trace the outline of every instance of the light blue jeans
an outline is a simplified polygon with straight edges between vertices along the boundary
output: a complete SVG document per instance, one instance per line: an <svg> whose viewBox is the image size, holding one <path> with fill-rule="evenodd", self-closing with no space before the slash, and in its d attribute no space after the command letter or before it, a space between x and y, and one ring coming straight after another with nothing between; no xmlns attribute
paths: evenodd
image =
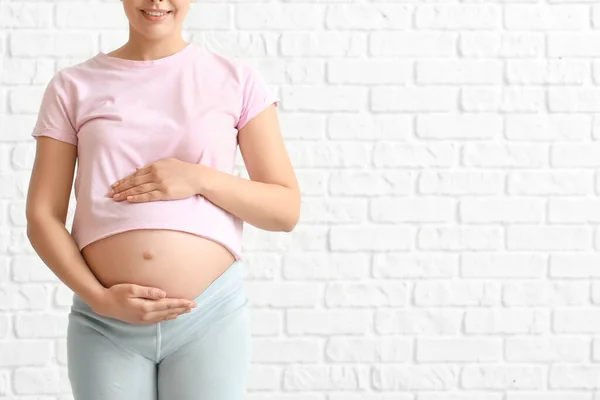
<svg viewBox="0 0 600 400"><path fill-rule="evenodd" d="M243 400L245 396L247 371L250 363L250 322L246 296L243 286L243 262L237 260L196 299L197 307L175 319L153 324L135 325L96 314L77 294L73 294L73 303L69 316L67 336L68 375L75 400Z"/></svg>

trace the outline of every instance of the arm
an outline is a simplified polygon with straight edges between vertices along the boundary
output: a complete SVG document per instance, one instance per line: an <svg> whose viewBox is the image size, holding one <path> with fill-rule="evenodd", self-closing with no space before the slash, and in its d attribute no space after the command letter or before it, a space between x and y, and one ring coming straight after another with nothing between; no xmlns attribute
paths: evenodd
<svg viewBox="0 0 600 400"><path fill-rule="evenodd" d="M63 141L68 140L76 144L76 139L63 131L43 128L34 131L34 136L38 136L36 155L28 191L26 208L27 226L27 235L33 247L44 262L63 283L76 293L98 314L135 324L149 324L174 319L196 305L186 299L164 298L166 294L157 288L124 283L105 288L97 279L89 268L76 243L65 227L66 218L78 147Z"/></svg>
<svg viewBox="0 0 600 400"><path fill-rule="evenodd" d="M35 158L26 201L27 235L31 244L42 260L62 282L79 295L87 304L93 304L104 293L105 289L88 267L75 242L65 226L69 200L72 185L77 154L77 146L49 137L40 136L37 140Z"/></svg>
<svg viewBox="0 0 600 400"><path fill-rule="evenodd" d="M237 217L261 229L275 231L292 231L299 220L301 198L299 186L286 150L279 125L276 108L280 99L268 90L268 86L258 69L243 62L240 72L241 109L236 125L238 143L249 174L250 180L239 177L199 164L183 162L172 158L161 160L137 169L135 173L112 184L115 201L129 200L133 202L178 199L198 194ZM157 181L159 170L162 178Z"/></svg>
<svg viewBox="0 0 600 400"><path fill-rule="evenodd" d="M228 174L202 165L198 165L197 182L197 192L215 204L243 220L261 229L273 231L292 231L299 219L301 198L299 186L282 138L275 105L270 105L244 125L238 132L239 147L251 180Z"/></svg>

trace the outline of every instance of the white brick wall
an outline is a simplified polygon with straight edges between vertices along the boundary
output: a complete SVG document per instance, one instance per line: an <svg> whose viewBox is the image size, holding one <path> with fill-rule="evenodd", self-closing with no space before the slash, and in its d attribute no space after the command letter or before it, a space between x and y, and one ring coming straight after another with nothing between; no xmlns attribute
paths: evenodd
<svg viewBox="0 0 600 400"><path fill-rule="evenodd" d="M253 353L248 400L600 400L600 279L600 208L596 197L600 192L600 119L594 114L600 107L600 6L597 0L525 0L473 2L454 0L304 0L300 1L196 0L185 24L185 38L230 55L255 61L281 97L280 121L304 195L301 222L293 233L272 233L246 227L247 290L252 306ZM44 86L57 70L125 43L128 23L118 0L1 0L0 5L0 385L0 400L71 400L66 368L65 334L71 293L38 258L25 236L24 202L35 149L30 135Z"/></svg>

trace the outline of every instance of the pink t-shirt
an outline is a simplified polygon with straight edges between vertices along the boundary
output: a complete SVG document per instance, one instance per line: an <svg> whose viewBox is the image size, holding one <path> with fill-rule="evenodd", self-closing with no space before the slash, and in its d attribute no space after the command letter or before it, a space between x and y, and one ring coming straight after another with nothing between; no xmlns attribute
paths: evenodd
<svg viewBox="0 0 600 400"><path fill-rule="evenodd" d="M251 119L271 104L278 105L279 99L268 87L258 68L248 62L226 56L194 44L188 44L183 50L161 59L145 61L119 59L101 52L86 61L63 69L56 74L46 87L32 136L48 136L77 146L78 157L75 184L76 207L71 233L80 250L92 242L120 232L136 229L168 229L188 232L216 241L230 250L237 260L241 260L242 234L243 221L198 194L185 199L131 203L126 200L118 202L107 196L111 184L135 172L137 168L171 156L187 162L205 165L227 173L233 173L237 146L237 132Z"/></svg>

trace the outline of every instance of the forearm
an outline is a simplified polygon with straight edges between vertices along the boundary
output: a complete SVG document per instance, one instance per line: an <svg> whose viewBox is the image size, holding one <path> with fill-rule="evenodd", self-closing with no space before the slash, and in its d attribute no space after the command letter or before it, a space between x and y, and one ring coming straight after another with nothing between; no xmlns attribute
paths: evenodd
<svg viewBox="0 0 600 400"><path fill-rule="evenodd" d="M87 303L91 305L104 293L105 288L92 273L80 252L76 243L64 225L59 219L48 216L38 218L34 221L28 221L27 228L28 239L41 259L63 283L76 293Z"/></svg>
<svg viewBox="0 0 600 400"><path fill-rule="evenodd" d="M271 231L291 231L295 226L299 218L300 200L300 195L298 191L284 186L253 181L198 164L197 183L197 192L216 205L258 228Z"/></svg>

